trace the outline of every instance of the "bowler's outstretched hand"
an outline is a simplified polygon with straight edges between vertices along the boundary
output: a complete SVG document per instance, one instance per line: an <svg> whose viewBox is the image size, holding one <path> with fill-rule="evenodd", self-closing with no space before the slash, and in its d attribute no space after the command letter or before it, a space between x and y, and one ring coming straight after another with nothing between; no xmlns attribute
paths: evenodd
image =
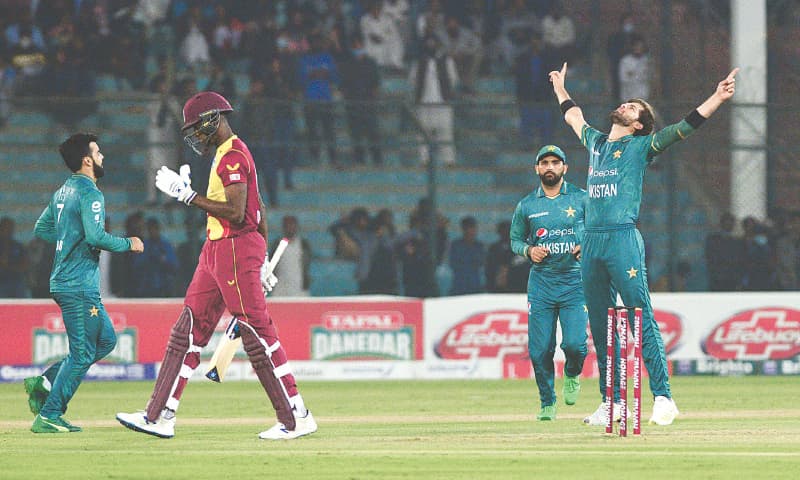
<svg viewBox="0 0 800 480"><path fill-rule="evenodd" d="M741 70L737 67L732 70L727 77L720 82L719 83L716 90L716 93L720 98L723 102L728 100L734 95L735 91L735 75Z"/></svg>
<svg viewBox="0 0 800 480"><path fill-rule="evenodd" d="M566 76L567 68L567 64L565 61L560 71L550 71L549 76L550 81L553 85L554 89L563 88Z"/></svg>

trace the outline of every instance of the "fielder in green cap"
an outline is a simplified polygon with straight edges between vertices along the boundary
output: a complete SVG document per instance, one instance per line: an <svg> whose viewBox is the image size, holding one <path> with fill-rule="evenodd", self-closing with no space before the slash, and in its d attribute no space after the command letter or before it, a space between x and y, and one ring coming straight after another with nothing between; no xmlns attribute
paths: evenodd
<svg viewBox="0 0 800 480"><path fill-rule="evenodd" d="M529 259L532 263L528 284L528 349L539 391L541 410L537 416L538 420L556 420L556 397L554 389L554 361L557 319L561 323L562 337L561 347L566 357L563 393L565 403L570 406L576 402L580 388L579 378L587 352L587 335L586 330L588 319L581 280L580 262L581 243L584 227L584 208L587 196L585 191L565 181L564 176L567 171L566 156L559 146L547 145L539 150L536 157L535 170L540 179L540 185L517 204L512 219L510 238L512 251Z"/></svg>
<svg viewBox="0 0 800 480"><path fill-rule="evenodd" d="M615 306L618 292L625 306L642 308L642 339L643 359L649 375L650 388L655 400L650 423L669 426L679 413L671 394L665 348L652 309L648 287L643 239L637 228L645 168L660 154L671 145L689 136L726 101L734 95L736 68L718 84L715 92L681 121L654 132L654 114L651 106L643 99L629 99L611 113L612 127L608 134L600 132L587 124L580 109L570 97L564 86L567 68L566 62L561 70L549 72L549 76L566 122L590 152L587 185L589 195L586 210L586 233L583 244L582 274L593 339L597 351L602 351L606 343L607 308ZM607 412L606 403L601 403L597 410L583 421L590 425L605 425ZM606 371L605 355L597 355L600 376L599 387L603 396ZM619 375L615 374L614 403L619 399ZM616 405L613 411L620 412Z"/></svg>

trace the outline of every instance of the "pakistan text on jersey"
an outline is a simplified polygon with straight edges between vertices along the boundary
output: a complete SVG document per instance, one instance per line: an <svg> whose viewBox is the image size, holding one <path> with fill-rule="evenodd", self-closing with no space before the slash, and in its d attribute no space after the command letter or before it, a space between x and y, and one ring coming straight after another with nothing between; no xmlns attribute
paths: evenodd
<svg viewBox="0 0 800 480"><path fill-rule="evenodd" d="M574 248L575 248L576 244L575 242L555 242L553 243L547 243L540 245L548 249L551 255L560 254L571 253Z"/></svg>
<svg viewBox="0 0 800 480"><path fill-rule="evenodd" d="M617 196L617 184L598 184L596 185L588 185L588 192L590 198L600 198Z"/></svg>

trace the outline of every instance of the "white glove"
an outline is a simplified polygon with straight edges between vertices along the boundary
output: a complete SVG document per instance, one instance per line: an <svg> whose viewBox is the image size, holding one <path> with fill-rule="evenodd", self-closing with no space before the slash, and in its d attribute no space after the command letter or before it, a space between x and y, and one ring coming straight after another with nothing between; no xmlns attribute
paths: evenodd
<svg viewBox="0 0 800 480"><path fill-rule="evenodd" d="M188 164L180 165L179 172L182 180L189 186L191 186L191 176L190 165Z"/></svg>
<svg viewBox="0 0 800 480"><path fill-rule="evenodd" d="M180 169L181 173L179 174L165 166L163 166L157 171L155 184L158 189L170 196L187 205L191 204L197 194L191 187L190 172L190 167L184 164Z"/></svg>
<svg viewBox="0 0 800 480"><path fill-rule="evenodd" d="M266 256L260 270L260 275L262 287L265 293L266 294L270 293L277 284L278 279L272 272L268 272L269 257Z"/></svg>

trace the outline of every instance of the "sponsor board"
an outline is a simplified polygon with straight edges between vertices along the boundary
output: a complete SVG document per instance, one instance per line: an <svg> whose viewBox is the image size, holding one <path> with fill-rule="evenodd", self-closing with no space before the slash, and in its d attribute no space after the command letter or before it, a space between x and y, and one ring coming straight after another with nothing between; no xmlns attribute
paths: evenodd
<svg viewBox="0 0 800 480"><path fill-rule="evenodd" d="M772 376L777 375L800 375L800 360L769 360L763 361L735 360L731 359L723 360L712 358L704 358L695 360L679 360L673 362L672 375L704 375L727 376L758 375Z"/></svg>
<svg viewBox="0 0 800 480"><path fill-rule="evenodd" d="M316 299L282 299L269 301L269 310L293 368L301 379L432 378L527 378L533 377L527 350L526 294L487 294L417 300L392 297L355 297ZM654 293L651 300L670 364L676 375L800 375L800 292L740 292L732 293ZM58 307L51 300L0 301L0 320L11 327L0 330L0 381L19 381L27 376L40 374L45 364L66 355L68 347ZM110 301L105 303L120 339L109 360L98 365L98 378L140 378L141 370L121 370L114 367L160 363L173 324L183 307L181 299L158 300L138 299L134 301ZM238 354L228 378L238 378L255 379L244 352ZM593 340L589 337L583 377L597 377L596 356ZM208 360L230 318L226 313L201 356ZM563 375L564 355L558 348L554 360L557 376ZM145 367L144 377L151 378L149 367Z"/></svg>
<svg viewBox="0 0 800 480"><path fill-rule="evenodd" d="M364 298L335 301L306 299L302 301L269 301L269 313L278 329L281 342L291 360L336 360L375 359L408 361L423 359L422 300L388 297ZM52 301L0 301L0 320L15 327L0 330L0 365L44 365L64 357L70 350L60 310ZM161 362L172 326L183 308L182 299L154 300L144 299L135 301L112 301L104 302L118 337L116 348L102 363L107 364L152 363ZM232 315L226 312L220 320L215 332L200 357L209 359ZM241 348L236 358L247 359Z"/></svg>
<svg viewBox="0 0 800 480"><path fill-rule="evenodd" d="M800 310L782 307L762 307L737 313L717 324L703 341L703 351L714 358L721 359L754 360L777 360L793 358L800 355Z"/></svg>
<svg viewBox="0 0 800 480"><path fill-rule="evenodd" d="M533 378L534 374L528 353L528 319L526 310L511 310L506 308L509 304L527 302L524 296L515 297L511 303L507 295L494 301L496 296L471 296L474 298L436 299L443 306L430 313L445 325L447 329L439 329L441 333L430 333L428 337L433 343L432 353L441 360L490 359L500 361L502 378ZM668 354L680 345L683 330L680 316L674 312L663 310L655 310L654 314ZM587 355L581 375L586 378L596 378L599 373L596 362L597 354L589 325L587 323ZM458 311L454 302L473 303L477 311L468 311L461 319L450 313ZM562 351L558 348L554 360L556 378L563 376L565 359ZM633 348L628 349L628 371L633 371ZM561 343L561 324L557 328L556 345ZM629 332L629 345L633 345L632 332ZM496 304L497 310L488 309ZM426 308L426 320L430 317ZM446 315L447 321L442 320Z"/></svg>
<svg viewBox="0 0 800 480"><path fill-rule="evenodd" d="M452 326L441 338L435 346L436 357L447 360L456 360L486 358L497 358L502 359L509 355L515 355L526 354L528 338L527 331L527 312L523 310L499 310L479 312L464 319Z"/></svg>
<svg viewBox="0 0 800 480"><path fill-rule="evenodd" d="M85 381L125 381L154 380L156 377L156 365L152 363L144 364L133 363L125 365L103 364L95 364L91 366L84 378ZM43 370L41 366L35 365L16 366L4 365L0 367L0 383L11 382L20 382L26 377L41 375Z"/></svg>
<svg viewBox="0 0 800 480"><path fill-rule="evenodd" d="M5 345L0 351L0 365L45 365L61 359L69 353L69 345L60 309L53 301L0 302L0 319L7 324L13 324L14 328L0 329L0 344ZM169 332L182 307L182 301L153 302L145 300L140 302L104 302L117 336L117 343L113 351L103 360L102 364L144 364L157 362L162 359Z"/></svg>
<svg viewBox="0 0 800 480"><path fill-rule="evenodd" d="M493 361L391 361L354 361L344 362L318 361L292 361L291 366L294 376L300 381L317 380L332 381L385 380L436 379L497 379L500 371L500 365ZM224 382L236 380L258 380L248 361L234 361L230 366ZM209 381L203 375L205 363L195 371L191 381Z"/></svg>

